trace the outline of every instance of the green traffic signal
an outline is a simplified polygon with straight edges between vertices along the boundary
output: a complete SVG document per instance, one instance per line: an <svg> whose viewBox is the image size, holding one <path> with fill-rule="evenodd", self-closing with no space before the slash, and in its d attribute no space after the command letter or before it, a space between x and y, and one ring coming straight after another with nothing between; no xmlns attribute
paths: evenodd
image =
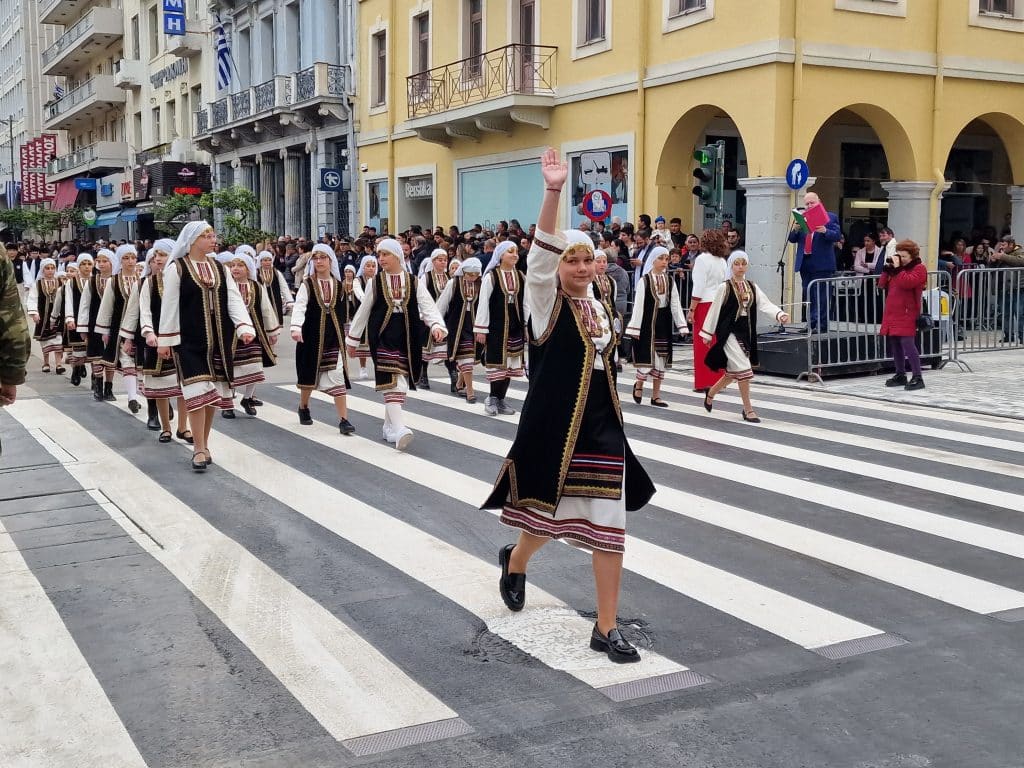
<svg viewBox="0 0 1024 768"><path fill-rule="evenodd" d="M707 149L705 148L693 151L693 159L702 165L709 165L712 161L711 156Z"/></svg>
<svg viewBox="0 0 1024 768"><path fill-rule="evenodd" d="M720 141L697 149L693 153L693 158L699 165L691 172L698 183L693 187L692 191L702 206L720 208L723 202L724 168L724 142Z"/></svg>

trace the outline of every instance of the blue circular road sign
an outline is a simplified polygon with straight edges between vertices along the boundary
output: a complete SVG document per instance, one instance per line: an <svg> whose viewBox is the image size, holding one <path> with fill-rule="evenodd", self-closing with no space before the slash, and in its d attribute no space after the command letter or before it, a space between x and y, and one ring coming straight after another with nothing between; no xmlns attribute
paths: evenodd
<svg viewBox="0 0 1024 768"><path fill-rule="evenodd" d="M786 182L788 187L794 190L798 190L804 187L809 177L809 169L807 163L803 159L797 158L789 163L786 172Z"/></svg>

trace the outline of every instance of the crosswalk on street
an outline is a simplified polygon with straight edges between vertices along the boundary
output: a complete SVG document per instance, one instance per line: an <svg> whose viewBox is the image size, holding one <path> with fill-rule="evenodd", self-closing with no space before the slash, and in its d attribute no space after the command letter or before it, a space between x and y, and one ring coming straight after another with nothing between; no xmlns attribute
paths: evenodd
<svg viewBox="0 0 1024 768"><path fill-rule="evenodd" d="M191 451L183 443L160 444L122 404L85 402L71 394L23 400L0 414L3 443L20 449L0 457L0 640L0 765L213 766L249 758L273 765L330 765L420 745L424 749L507 734L512 711L518 726L616 712L625 705L693 692L750 688L796 671L827 678L886 654L912 654L949 632L1024 621L1024 423L908 406L877 411L870 402L760 387L756 396L761 425L741 422L739 399L724 392L708 415L685 377L670 370L661 391L670 409L632 405L628 381L619 385L629 442L658 487L653 502L629 518L619 624L644 654L638 664L614 665L581 642L595 619L589 557L572 547L542 551L531 564L526 610L510 614L499 597L497 550L515 537L492 512L479 510L515 433L518 415L493 417L449 392L443 369L433 389L410 396L404 418L418 438L404 454L380 439L385 410L369 382L355 382L346 402L356 435L339 436L332 398L313 394L311 427L298 425L293 386L265 386L258 418L216 419L211 469L199 479L187 470ZM518 412L528 384L515 382L506 396Z"/></svg>

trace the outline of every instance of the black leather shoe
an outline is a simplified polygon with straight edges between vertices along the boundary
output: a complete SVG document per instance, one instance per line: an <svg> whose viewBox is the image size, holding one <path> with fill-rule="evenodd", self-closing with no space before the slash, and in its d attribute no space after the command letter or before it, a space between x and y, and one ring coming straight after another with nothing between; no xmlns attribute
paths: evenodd
<svg viewBox="0 0 1024 768"><path fill-rule="evenodd" d="M309 408L298 407L298 411L299 419L299 423L302 425L308 426L313 424Z"/></svg>
<svg viewBox="0 0 1024 768"><path fill-rule="evenodd" d="M263 401L253 397L254 398L249 398L250 403L255 406L259 407L264 405Z"/></svg>
<svg viewBox="0 0 1024 768"><path fill-rule="evenodd" d="M908 382L906 375L901 373L898 373L885 381L885 387L896 387L905 386Z"/></svg>
<svg viewBox="0 0 1024 768"><path fill-rule="evenodd" d="M106 401L116 401L116 397L114 395L112 391L112 382L105 382L103 388L102 399Z"/></svg>
<svg viewBox="0 0 1024 768"><path fill-rule="evenodd" d="M159 419L158 411L156 401L152 399L147 399L147 429L151 431L161 431L161 425Z"/></svg>
<svg viewBox="0 0 1024 768"><path fill-rule="evenodd" d="M501 576L499 580L499 591L503 601L511 611L517 612L523 609L525 602L526 574L510 574L508 570L509 560L515 544L510 544L500 548L498 560L501 570Z"/></svg>
<svg viewBox="0 0 1024 768"><path fill-rule="evenodd" d="M222 418L227 419L235 419L236 415L235 411L232 407L231 409L226 409L221 411Z"/></svg>
<svg viewBox="0 0 1024 768"><path fill-rule="evenodd" d="M243 398L239 401L246 415L255 417L257 415L257 411L255 406L251 398Z"/></svg>
<svg viewBox="0 0 1024 768"><path fill-rule="evenodd" d="M346 419L341 419L339 423L339 430L342 435L352 435L355 431L355 427Z"/></svg>
<svg viewBox="0 0 1024 768"><path fill-rule="evenodd" d="M925 384L921 376L913 376L905 386L905 391L913 391L923 389L925 388Z"/></svg>
<svg viewBox="0 0 1024 768"><path fill-rule="evenodd" d="M135 400L129 400L128 404L128 408L130 412L134 414L138 413L141 409L141 405Z"/></svg>
<svg viewBox="0 0 1024 768"><path fill-rule="evenodd" d="M618 628L611 629L606 637L602 634L595 623L590 641L590 648L596 651L606 653L611 661L617 663L631 663L640 661L641 657L637 649L625 639Z"/></svg>
<svg viewBox="0 0 1024 768"><path fill-rule="evenodd" d="M96 401L103 401L104 398L103 393L103 380L100 378L92 378L92 392L93 396Z"/></svg>
<svg viewBox="0 0 1024 768"><path fill-rule="evenodd" d="M419 378L416 382L416 387L419 389L430 390L430 385L428 376L424 372Z"/></svg>
<svg viewBox="0 0 1024 768"><path fill-rule="evenodd" d="M72 385L76 387L80 385L81 381L81 377L80 372L78 366L73 366L71 375L70 380Z"/></svg>

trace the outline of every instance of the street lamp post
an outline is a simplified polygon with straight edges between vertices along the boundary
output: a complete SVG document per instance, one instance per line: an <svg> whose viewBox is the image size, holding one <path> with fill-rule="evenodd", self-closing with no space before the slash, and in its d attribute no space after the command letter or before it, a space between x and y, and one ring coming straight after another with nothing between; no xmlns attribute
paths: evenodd
<svg viewBox="0 0 1024 768"><path fill-rule="evenodd" d="M9 149L11 182L10 193L14 198L14 201L7 199L8 208L20 207L20 202L17 195L17 185L15 173L15 152L13 128L15 120L14 116L12 115L5 118L0 118L0 122L6 123L9 129Z"/></svg>

